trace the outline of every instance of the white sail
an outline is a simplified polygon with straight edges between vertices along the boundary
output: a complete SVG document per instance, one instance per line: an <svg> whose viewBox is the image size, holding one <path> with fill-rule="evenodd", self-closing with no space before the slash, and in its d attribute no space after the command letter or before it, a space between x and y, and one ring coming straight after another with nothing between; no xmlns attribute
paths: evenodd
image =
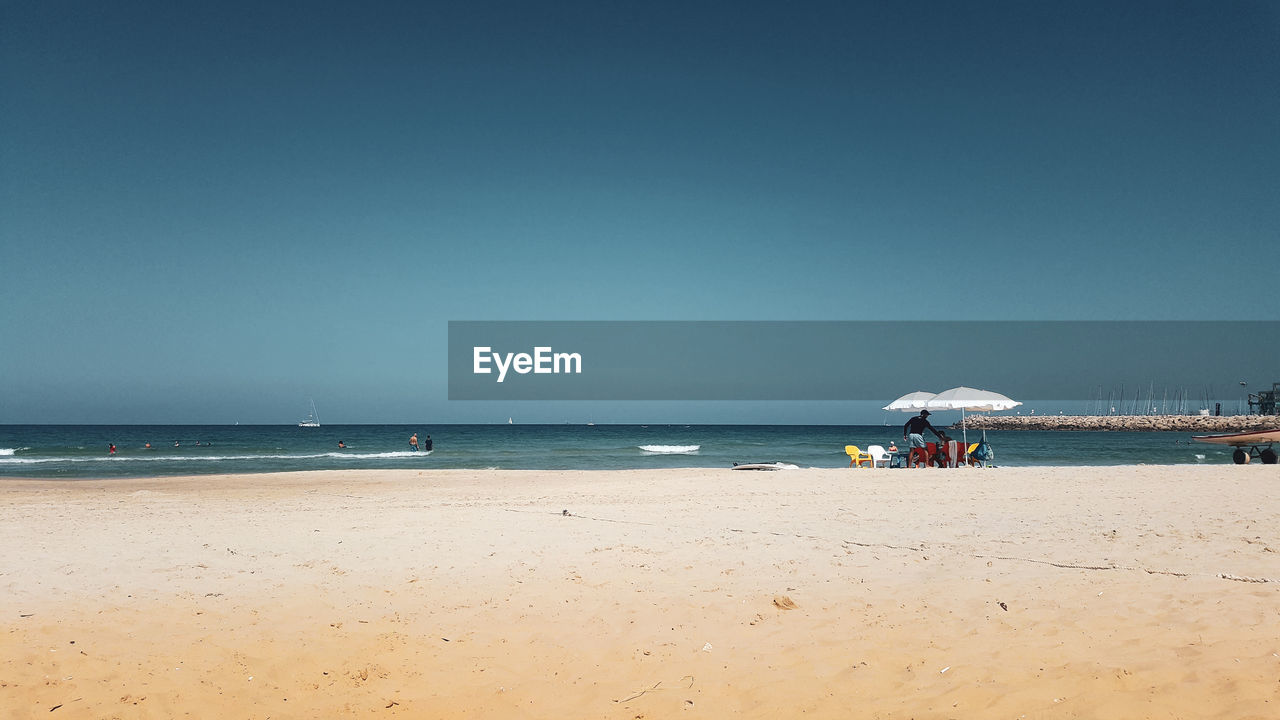
<svg viewBox="0 0 1280 720"><path fill-rule="evenodd" d="M298 423L298 427L320 427L320 424L316 410L315 405L313 400L311 400L311 413L307 419Z"/></svg>

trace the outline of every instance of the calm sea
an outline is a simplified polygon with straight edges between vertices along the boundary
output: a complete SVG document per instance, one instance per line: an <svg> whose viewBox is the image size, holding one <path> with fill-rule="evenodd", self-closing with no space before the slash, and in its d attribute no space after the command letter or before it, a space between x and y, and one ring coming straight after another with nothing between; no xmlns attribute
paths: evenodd
<svg viewBox="0 0 1280 720"><path fill-rule="evenodd" d="M68 425L0 426L0 476L74 479L365 468L624 469L687 467L729 467L732 463L782 461L805 467L847 467L844 445L885 445L901 438L901 426L549 425L423 425L338 425L309 428L290 426L74 426ZM1231 463L1229 449L1191 442L1189 434L1163 433L991 431L987 438L996 451L997 466ZM432 453L410 451L407 440L415 431L423 442L429 434L435 446ZM117 447L116 455L107 455L110 443ZM981 434L970 432L971 443Z"/></svg>

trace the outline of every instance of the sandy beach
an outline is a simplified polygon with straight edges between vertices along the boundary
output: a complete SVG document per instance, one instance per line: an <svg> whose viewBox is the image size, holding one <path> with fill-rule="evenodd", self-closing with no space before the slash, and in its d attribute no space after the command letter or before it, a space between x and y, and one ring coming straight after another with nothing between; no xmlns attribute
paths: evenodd
<svg viewBox="0 0 1280 720"><path fill-rule="evenodd" d="M969 470L631 471L358 471L100 481L0 480L0 718L332 717L521 718L815 717L820 718L1271 718L1280 715L1280 486L1275 466L1148 466Z"/></svg>

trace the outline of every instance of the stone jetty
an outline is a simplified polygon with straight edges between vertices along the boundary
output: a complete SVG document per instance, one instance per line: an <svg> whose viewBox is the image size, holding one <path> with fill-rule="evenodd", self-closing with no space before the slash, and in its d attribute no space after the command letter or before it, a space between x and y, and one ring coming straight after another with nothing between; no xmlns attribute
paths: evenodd
<svg viewBox="0 0 1280 720"><path fill-rule="evenodd" d="M1155 431L1206 433L1223 433L1270 429L1280 429L1280 416L1245 415L1229 416L1144 415L1104 416L1061 415L1030 416L1025 415L973 415L966 418L967 429L1014 430L1132 431L1146 432Z"/></svg>

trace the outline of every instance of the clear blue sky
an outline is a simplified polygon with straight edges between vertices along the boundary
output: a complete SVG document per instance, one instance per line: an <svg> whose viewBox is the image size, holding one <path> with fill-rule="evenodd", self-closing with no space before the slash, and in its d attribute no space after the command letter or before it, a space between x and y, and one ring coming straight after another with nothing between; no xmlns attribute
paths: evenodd
<svg viewBox="0 0 1280 720"><path fill-rule="evenodd" d="M325 422L545 420L769 420L770 409L446 403L445 324L449 319L1276 319L1280 209L1280 5L1270 2L747 3L310 3L24 2L0 5L0 422L290 422L315 398ZM849 408L822 404L778 410L778 420L840 421Z"/></svg>

